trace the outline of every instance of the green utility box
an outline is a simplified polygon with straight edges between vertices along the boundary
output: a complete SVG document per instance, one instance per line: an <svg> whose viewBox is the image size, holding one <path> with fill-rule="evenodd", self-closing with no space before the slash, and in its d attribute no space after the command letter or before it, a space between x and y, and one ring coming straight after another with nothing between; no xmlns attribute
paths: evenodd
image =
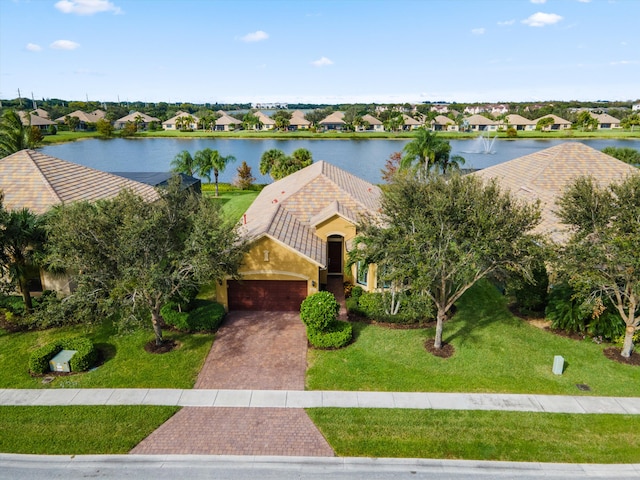
<svg viewBox="0 0 640 480"><path fill-rule="evenodd" d="M50 365L50 370L56 372L71 372L70 363L71 359L77 351L73 350L62 350L51 359L49 363Z"/></svg>

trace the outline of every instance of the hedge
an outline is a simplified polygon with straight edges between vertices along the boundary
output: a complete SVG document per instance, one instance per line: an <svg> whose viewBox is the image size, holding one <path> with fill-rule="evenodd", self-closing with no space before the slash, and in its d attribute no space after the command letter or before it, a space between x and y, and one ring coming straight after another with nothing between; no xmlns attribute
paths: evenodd
<svg viewBox="0 0 640 480"><path fill-rule="evenodd" d="M173 302L169 302L162 307L161 314L165 322L169 325L181 331L191 332L214 331L220 326L225 316L225 311L223 306L219 303L205 300L195 300L188 306L189 310L181 312L177 310L177 304Z"/></svg>
<svg viewBox="0 0 640 480"><path fill-rule="evenodd" d="M351 342L353 334L351 323L335 320L328 325L324 330L320 331L308 328L307 329L307 337L311 345L316 348L323 349L334 349L341 348L347 345Z"/></svg>
<svg viewBox="0 0 640 480"><path fill-rule="evenodd" d="M56 354L63 350L74 350L77 352L71 359L69 363L71 371L77 372L89 370L97 361L98 355L93 344L89 339L80 337L68 337L63 338L39 348L31 354L29 362L29 371L33 374L44 374L50 371L49 362Z"/></svg>
<svg viewBox="0 0 640 480"><path fill-rule="evenodd" d="M308 329L319 331L325 330L337 317L340 307L333 294L327 291L320 291L305 298L302 303L300 309L300 313L301 319Z"/></svg>

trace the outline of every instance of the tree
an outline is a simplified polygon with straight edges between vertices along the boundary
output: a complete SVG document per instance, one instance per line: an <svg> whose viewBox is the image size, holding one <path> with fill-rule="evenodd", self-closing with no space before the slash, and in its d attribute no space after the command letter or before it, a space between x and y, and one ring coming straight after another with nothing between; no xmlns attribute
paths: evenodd
<svg viewBox="0 0 640 480"><path fill-rule="evenodd" d="M115 198L94 203L78 202L58 206L53 209L48 226L49 237L47 258L51 265L66 268L80 289L74 295L92 292L96 300L106 312L117 313L125 306L132 307L131 314L123 317L139 319L150 318L157 346L162 344L162 327L164 323L160 311L164 304L175 298L187 299L188 293L211 281L221 281L228 276L236 276L247 246L240 238L235 226L224 219L217 204L187 191L180 190L179 178L173 178L168 188L159 191L161 198L154 202L149 202L125 189Z"/></svg>
<svg viewBox="0 0 640 480"><path fill-rule="evenodd" d="M45 237L45 233L41 217L27 209L8 211L4 209L0 195L0 277L10 285L18 288L23 298L26 311L30 314L33 308L28 282L30 271L37 267L39 257L42 253Z"/></svg>
<svg viewBox="0 0 640 480"><path fill-rule="evenodd" d="M271 149L263 153L260 164L260 172L263 176L269 174L273 180L278 180L287 176L312 164L313 161L311 152L303 148L299 148L293 152L291 156L287 156L280 149Z"/></svg>
<svg viewBox="0 0 640 480"><path fill-rule="evenodd" d="M285 131L287 130L290 124L290 121L292 114L284 110L278 110L272 117L275 123L275 127L280 130Z"/></svg>
<svg viewBox="0 0 640 480"><path fill-rule="evenodd" d="M536 125L536 130L544 130L553 125L555 120L551 117L544 117L539 119Z"/></svg>
<svg viewBox="0 0 640 480"><path fill-rule="evenodd" d="M590 111L582 110L577 116L576 120L575 125L582 130L587 130L591 131L592 130L597 129L598 125L597 119L591 115Z"/></svg>
<svg viewBox="0 0 640 480"><path fill-rule="evenodd" d="M449 168L457 169L465 162L464 158L458 155L451 157L451 146L448 141L438 137L436 132L432 132L422 127L415 131L414 140L405 145L404 150L404 155L401 162L401 168L408 169L412 167L416 169L420 175L424 175L433 169L440 170L444 175Z"/></svg>
<svg viewBox="0 0 640 480"><path fill-rule="evenodd" d="M99 134L104 137L108 138L112 137L114 132L114 128L110 121L104 118L102 118L97 120L96 125L96 129Z"/></svg>
<svg viewBox="0 0 640 480"><path fill-rule="evenodd" d="M629 164L640 167L640 151L632 148L626 147L610 147L603 148L602 152L615 158Z"/></svg>
<svg viewBox="0 0 640 480"><path fill-rule="evenodd" d="M431 299L437 309L437 320L434 347L440 349L442 345L443 324L455 302L480 279L508 271L521 272L529 278L532 266L539 255L541 238L529 233L540 221L539 205L520 204L507 192L502 192L495 180L485 184L477 176L453 176L447 179L442 176L430 174L423 181L414 176L400 173L394 176L392 181L383 191L381 210L382 218L377 221L367 219L359 228L359 234L349 255L349 262L375 263L382 275L379 281L411 289L413 294L425 295Z"/></svg>
<svg viewBox="0 0 640 480"><path fill-rule="evenodd" d="M196 164L193 157L191 155L187 150L183 150L175 156L171 163L172 170L177 173L182 173L191 176L193 176L197 168Z"/></svg>
<svg viewBox="0 0 640 480"><path fill-rule="evenodd" d="M65 115L65 122L68 126L70 130L71 131L75 132L78 128L80 124L80 120L78 117L74 116L72 117L67 115L66 117Z"/></svg>
<svg viewBox="0 0 640 480"><path fill-rule="evenodd" d="M215 181L215 197L219 196L218 179L220 172L223 172L228 164L235 161L235 157L231 155L226 156L221 156L217 150L207 148L196 152L194 159L196 168L199 175L211 182L211 173L213 170Z"/></svg>
<svg viewBox="0 0 640 480"><path fill-rule="evenodd" d="M23 125L20 115L13 110L5 110L0 119L0 159L24 149L36 148L38 142L33 138L30 125Z"/></svg>
<svg viewBox="0 0 640 480"><path fill-rule="evenodd" d="M640 113L631 113L633 114L627 116L626 118L621 121L621 126L626 129L630 129L632 132L635 126L640 126Z"/></svg>
<svg viewBox="0 0 640 480"><path fill-rule="evenodd" d="M381 171L381 175L383 180L388 183L392 181L393 177L396 173L400 167L402 156L401 152L393 152L385 162L385 167Z"/></svg>
<svg viewBox="0 0 640 480"><path fill-rule="evenodd" d="M241 165L237 169L237 175L234 181L235 185L242 190L248 189L252 186L255 179L252 174L251 168L244 160Z"/></svg>
<svg viewBox="0 0 640 480"><path fill-rule="evenodd" d="M571 234L565 246L560 249L557 265L561 276L589 302L595 315L601 315L603 308L603 298L610 300L626 327L624 341L621 353L622 357L630 357L633 350L633 335L640 327L640 244L640 173L628 177L619 183L613 183L606 187L599 187L593 178L585 177L578 178L557 201L558 209L557 213L562 222L570 227Z"/></svg>

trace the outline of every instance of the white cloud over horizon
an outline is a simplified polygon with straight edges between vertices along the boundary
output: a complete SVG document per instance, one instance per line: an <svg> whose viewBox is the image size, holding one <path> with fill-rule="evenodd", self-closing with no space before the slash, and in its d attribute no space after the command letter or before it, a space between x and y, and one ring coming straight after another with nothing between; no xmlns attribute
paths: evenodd
<svg viewBox="0 0 640 480"><path fill-rule="evenodd" d="M311 62L311 64L317 67L322 67L331 65L335 62L332 61L328 58L323 56L319 59Z"/></svg>
<svg viewBox="0 0 640 480"><path fill-rule="evenodd" d="M108 12L112 12L115 14L121 14L123 13L121 9L108 0L61 0L55 3L55 8L64 13L72 13L77 15L86 16L93 15L97 13Z"/></svg>
<svg viewBox="0 0 640 480"><path fill-rule="evenodd" d="M471 30L471 33L475 35L481 35L485 33L486 32L485 28L475 28Z"/></svg>
<svg viewBox="0 0 640 480"><path fill-rule="evenodd" d="M265 32L261 30L257 30L259 31L249 33L240 38L243 42L250 43L262 41L269 39L269 35Z"/></svg>
<svg viewBox="0 0 640 480"><path fill-rule="evenodd" d="M537 12L521 22L532 27L543 27L547 25L551 25L560 22L563 18L562 16L553 13L549 13Z"/></svg>
<svg viewBox="0 0 640 480"><path fill-rule="evenodd" d="M80 45L79 43L69 40L66 40L60 39L62 40L57 40L50 44L50 48L58 50L73 50L77 49Z"/></svg>
<svg viewBox="0 0 640 480"><path fill-rule="evenodd" d="M26 50L33 52L38 52L42 50L42 48L40 45L32 43L28 43L26 46Z"/></svg>

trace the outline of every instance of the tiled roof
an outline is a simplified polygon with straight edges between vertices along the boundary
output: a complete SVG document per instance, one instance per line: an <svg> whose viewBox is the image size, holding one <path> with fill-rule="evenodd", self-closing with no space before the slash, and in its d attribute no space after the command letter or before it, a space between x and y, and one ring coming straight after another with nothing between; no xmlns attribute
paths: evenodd
<svg viewBox="0 0 640 480"><path fill-rule="evenodd" d="M383 125L383 122L369 114L366 114L362 116L362 120L366 121L367 122L371 125Z"/></svg>
<svg viewBox="0 0 640 480"><path fill-rule="evenodd" d="M497 123L496 122L482 115L477 114L473 114L475 115L472 115L466 119L470 126L471 125L494 125Z"/></svg>
<svg viewBox="0 0 640 480"><path fill-rule="evenodd" d="M345 124L344 117L344 113L342 112L334 112L329 115L319 122L320 125L329 124Z"/></svg>
<svg viewBox="0 0 640 480"><path fill-rule="evenodd" d="M120 123L135 122L138 117L140 117L144 123L149 123L154 121L157 122L161 121L158 118L149 116L149 115L136 111L126 116L116 120L116 123Z"/></svg>
<svg viewBox="0 0 640 480"><path fill-rule="evenodd" d="M599 124L619 124L620 120L606 113L598 114L591 113L591 116L597 120Z"/></svg>
<svg viewBox="0 0 640 480"><path fill-rule="evenodd" d="M535 120L536 123L543 118L551 118L554 120L554 124L558 124L569 125L571 124L571 122L555 115L554 114L550 114L539 118Z"/></svg>
<svg viewBox="0 0 640 480"><path fill-rule="evenodd" d="M148 200L158 199L158 194L153 187L118 176L69 162L31 150L23 150L0 160L0 189L4 194L4 204L9 209L27 208L36 213L43 213L56 204L85 200L90 201L115 197L123 189L128 189Z"/></svg>
<svg viewBox="0 0 640 480"><path fill-rule="evenodd" d="M506 123L514 125L536 125L537 122L533 120L530 120L520 115L516 114L511 114L506 116Z"/></svg>
<svg viewBox="0 0 640 480"><path fill-rule="evenodd" d="M225 113L215 121L215 125L228 125L232 124L237 125L242 124L242 121L235 118Z"/></svg>
<svg viewBox="0 0 640 480"><path fill-rule="evenodd" d="M285 244L299 252L322 267L326 267L326 243L315 235L315 228L317 224L337 214L357 224L360 215L378 212L380 201L380 188L324 161L319 161L272 184L265 187L251 205L243 218L244 235L251 240L267 235Z"/></svg>
<svg viewBox="0 0 640 480"><path fill-rule="evenodd" d="M437 115L433 120L433 124L446 125L450 124L454 125L455 121L445 116L441 115Z"/></svg>
<svg viewBox="0 0 640 480"><path fill-rule="evenodd" d="M275 125L275 121L273 119L262 112L261 111L257 111L254 115L261 121L263 125L271 125L271 126Z"/></svg>
<svg viewBox="0 0 640 480"><path fill-rule="evenodd" d="M77 117L81 121L87 123L93 123L97 122L100 118L104 118L104 114L101 116L95 112L91 113L87 113L81 110L77 110L66 115L60 117L55 120L57 122L64 122L67 116L70 117Z"/></svg>
<svg viewBox="0 0 640 480"><path fill-rule="evenodd" d="M601 185L607 185L615 181L619 181L630 175L639 173L638 169L579 142L568 142L472 173L484 179L496 178L503 187L508 189L517 197L528 202L541 201L542 221L537 231L550 234L553 241L562 241L565 236L565 228L554 213L556 208L555 201L576 178L582 176L591 176Z"/></svg>
<svg viewBox="0 0 640 480"><path fill-rule="evenodd" d="M162 122L162 125L175 125L178 118L183 117L191 117L192 119L192 123L196 123L199 121L199 117L196 116L187 112L182 111L178 111L174 116Z"/></svg>
<svg viewBox="0 0 640 480"><path fill-rule="evenodd" d="M422 125L422 123L415 119L405 114L402 114L404 125L412 125L414 126L418 125Z"/></svg>

